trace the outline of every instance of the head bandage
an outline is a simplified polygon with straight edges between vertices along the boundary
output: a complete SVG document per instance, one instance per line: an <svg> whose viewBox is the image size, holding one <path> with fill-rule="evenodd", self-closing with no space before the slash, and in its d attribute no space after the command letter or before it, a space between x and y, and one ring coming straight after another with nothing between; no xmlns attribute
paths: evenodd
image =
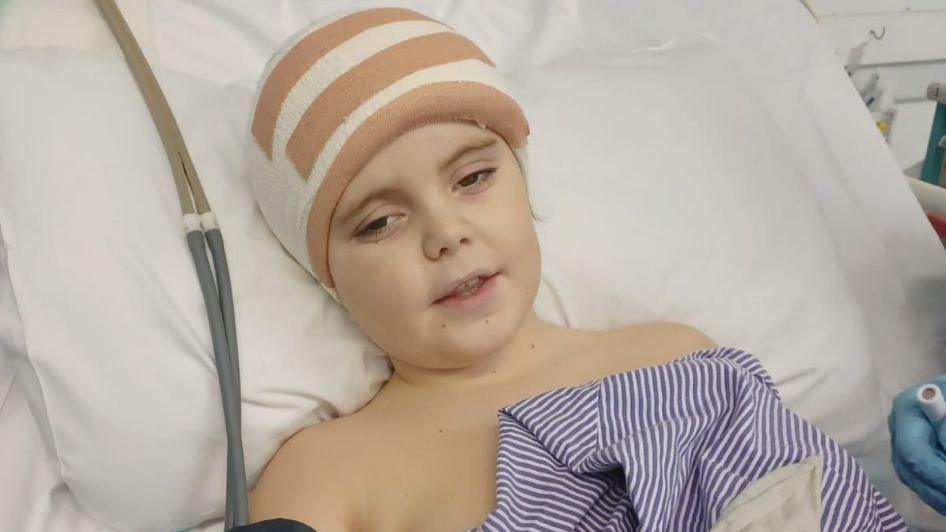
<svg viewBox="0 0 946 532"><path fill-rule="evenodd" d="M250 182L265 219L281 243L302 266L309 271L337 303L338 298L328 264L329 227L334 210L348 183L379 150L403 133L429 123L459 120L473 121L501 136L513 151L525 176L527 169L527 138L530 130L522 109L505 89L500 74L488 57L473 43L448 26L411 10L400 8L381 8L339 13L308 26L283 43L266 65L256 92L247 157Z"/></svg>

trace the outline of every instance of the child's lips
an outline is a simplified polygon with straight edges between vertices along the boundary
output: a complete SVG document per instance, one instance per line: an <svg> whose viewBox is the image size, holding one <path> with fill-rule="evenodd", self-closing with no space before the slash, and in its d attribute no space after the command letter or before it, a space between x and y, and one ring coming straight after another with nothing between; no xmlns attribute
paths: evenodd
<svg viewBox="0 0 946 532"><path fill-rule="evenodd" d="M439 306L454 310L469 310L481 307L489 301L494 291L498 276L498 272L485 279L478 289L468 295L462 296L447 296L436 301L435 304Z"/></svg>

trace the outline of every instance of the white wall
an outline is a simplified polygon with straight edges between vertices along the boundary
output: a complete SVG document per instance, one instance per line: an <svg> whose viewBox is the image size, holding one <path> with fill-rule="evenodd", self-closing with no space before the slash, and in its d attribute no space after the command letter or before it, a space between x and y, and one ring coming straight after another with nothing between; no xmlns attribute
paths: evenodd
<svg viewBox="0 0 946 532"><path fill-rule="evenodd" d="M905 168L924 158L935 104L925 98L926 86L932 81L946 82L946 0L808 0L808 4L817 13L822 27L843 62L847 61L850 50L866 39L870 41L861 60L865 68L880 67L897 82L895 101L898 114L891 130L890 141L891 148L900 165ZM868 34L872 30L879 35L886 28L883 39L875 40Z"/></svg>

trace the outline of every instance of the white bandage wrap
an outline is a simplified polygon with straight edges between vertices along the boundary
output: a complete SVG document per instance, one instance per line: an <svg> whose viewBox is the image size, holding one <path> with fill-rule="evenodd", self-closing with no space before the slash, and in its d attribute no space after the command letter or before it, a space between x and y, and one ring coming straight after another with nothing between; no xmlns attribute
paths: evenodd
<svg viewBox="0 0 946 532"><path fill-rule="evenodd" d="M201 229L201 223L200 216L194 213L184 214L183 219L186 233L199 230Z"/></svg>
<svg viewBox="0 0 946 532"><path fill-rule="evenodd" d="M214 214L211 210L207 212L199 215L200 223L201 227L205 232L219 227Z"/></svg>

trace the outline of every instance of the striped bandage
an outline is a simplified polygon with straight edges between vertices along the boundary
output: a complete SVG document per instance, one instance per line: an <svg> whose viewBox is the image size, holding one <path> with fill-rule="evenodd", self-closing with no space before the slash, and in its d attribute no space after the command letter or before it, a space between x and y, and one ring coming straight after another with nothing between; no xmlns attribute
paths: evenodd
<svg viewBox="0 0 946 532"><path fill-rule="evenodd" d="M286 249L338 301L328 263L329 226L336 206L347 185L376 152L403 133L429 123L458 120L473 121L494 131L506 141L518 160L524 176L527 171L527 140L530 129L521 108L504 87L500 73L487 56L472 42L448 26L411 10L398 7L341 12L305 28L283 43L266 65L256 92L247 159L250 182L266 221Z"/></svg>

